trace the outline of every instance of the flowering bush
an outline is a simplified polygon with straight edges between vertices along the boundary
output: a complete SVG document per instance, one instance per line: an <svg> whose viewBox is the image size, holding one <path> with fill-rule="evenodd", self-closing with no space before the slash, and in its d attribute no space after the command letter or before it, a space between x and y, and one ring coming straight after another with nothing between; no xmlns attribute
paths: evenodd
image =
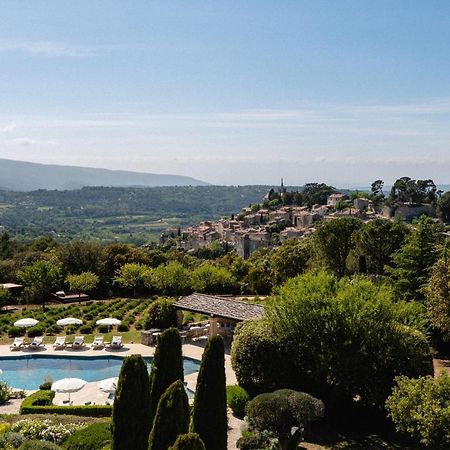
<svg viewBox="0 0 450 450"><path fill-rule="evenodd" d="M72 424L52 423L52 421L48 419L41 420L31 419L24 419L18 421L11 427L11 431L18 432L31 439L39 439L49 441L56 444L60 444L83 425L77 424Z"/></svg>

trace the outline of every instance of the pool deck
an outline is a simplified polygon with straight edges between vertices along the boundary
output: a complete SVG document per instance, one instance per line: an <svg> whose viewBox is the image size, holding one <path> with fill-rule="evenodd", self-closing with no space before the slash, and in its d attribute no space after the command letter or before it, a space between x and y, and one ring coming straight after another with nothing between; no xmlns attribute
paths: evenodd
<svg viewBox="0 0 450 450"><path fill-rule="evenodd" d="M49 345L39 350L21 350L11 351L8 345L0 345L0 357L10 356L14 357L33 354L88 357L88 356L107 357L112 355L125 357L134 354L139 354L145 357L153 356L156 347L147 346L140 344L124 344L123 348L119 350L111 350L109 349L97 350L90 349L89 343L84 349L76 350L69 349L61 350L55 350ZM96 382L90 382L82 390L71 394L70 398L73 405L82 405L88 402L99 404L104 404L109 401L107 393L100 391ZM201 360L206 340L199 340L192 343L182 345L183 356L198 360ZM230 356L226 353L225 360L226 384L237 384L235 373L232 369ZM185 376L185 380L189 389L195 390L198 372ZM56 393L54 401L55 404L61 404L68 399L68 394L62 394ZM20 405L19 402L13 412L10 407L6 409L5 406L0 406L0 413L17 413Z"/></svg>

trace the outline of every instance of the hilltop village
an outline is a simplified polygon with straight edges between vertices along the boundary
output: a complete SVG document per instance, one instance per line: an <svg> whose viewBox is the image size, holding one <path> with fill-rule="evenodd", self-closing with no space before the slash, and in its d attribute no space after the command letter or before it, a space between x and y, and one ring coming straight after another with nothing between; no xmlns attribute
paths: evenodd
<svg viewBox="0 0 450 450"><path fill-rule="evenodd" d="M261 248L273 248L286 239L301 239L311 236L324 222L341 217L356 217L364 221L368 221L381 217L390 219L397 218L408 222L422 214L435 216L435 206L430 202L404 198L401 191L394 200L392 191L389 200L385 201L380 181L374 183L371 194L363 192L339 192L329 185L313 183L307 184L302 192L288 192L282 180L278 190L271 189L265 196L261 204L253 204L243 208L237 215L232 214L230 218L223 218L217 221L202 221L198 225L176 230L170 229L161 235L160 244L174 238L178 247L188 251L209 247L213 242L217 242L227 249L233 248L244 259L249 258L252 253Z"/></svg>

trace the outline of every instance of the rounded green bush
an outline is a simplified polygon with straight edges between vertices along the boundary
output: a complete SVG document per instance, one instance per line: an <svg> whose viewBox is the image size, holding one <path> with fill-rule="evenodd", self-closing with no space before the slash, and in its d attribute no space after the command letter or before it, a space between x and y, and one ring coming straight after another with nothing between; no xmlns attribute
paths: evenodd
<svg viewBox="0 0 450 450"><path fill-rule="evenodd" d="M61 447L51 442L43 440L26 440L19 448L19 450L61 450Z"/></svg>
<svg viewBox="0 0 450 450"><path fill-rule="evenodd" d="M227 399L227 404L232 410L234 415L239 418L243 418L245 415L245 409L248 402L250 398L248 393L245 390L245 389L237 385L230 385L226 387Z"/></svg>
<svg viewBox="0 0 450 450"><path fill-rule="evenodd" d="M129 331L129 326L127 324L123 323L118 325L117 330L120 332L125 332Z"/></svg>
<svg viewBox="0 0 450 450"><path fill-rule="evenodd" d="M87 335L87 334L91 334L93 331L93 330L92 326L88 325L82 325L79 330L80 334Z"/></svg>
<svg viewBox="0 0 450 450"><path fill-rule="evenodd" d="M77 431L66 440L64 444L64 449L69 450L102 450L111 440L110 423L94 423Z"/></svg>
<svg viewBox="0 0 450 450"><path fill-rule="evenodd" d="M25 331L24 329L18 327L12 326L11 325L8 329L8 336L11 337L16 337L24 335Z"/></svg>
<svg viewBox="0 0 450 450"><path fill-rule="evenodd" d="M33 338L37 336L42 336L44 331L42 327L38 326L34 326L36 327L32 327L28 328L27 332L27 336L31 338Z"/></svg>

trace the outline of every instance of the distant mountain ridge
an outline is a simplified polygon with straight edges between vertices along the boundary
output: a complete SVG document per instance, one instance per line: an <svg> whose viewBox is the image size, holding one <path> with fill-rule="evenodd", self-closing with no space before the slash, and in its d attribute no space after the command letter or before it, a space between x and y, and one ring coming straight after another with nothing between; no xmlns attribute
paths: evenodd
<svg viewBox="0 0 450 450"><path fill-rule="evenodd" d="M96 168L44 164L4 159L0 159L0 190L29 191L41 189L54 190L68 190L79 189L85 186L128 187L186 186L197 186L208 185L208 183L186 176L167 174L158 174Z"/></svg>

